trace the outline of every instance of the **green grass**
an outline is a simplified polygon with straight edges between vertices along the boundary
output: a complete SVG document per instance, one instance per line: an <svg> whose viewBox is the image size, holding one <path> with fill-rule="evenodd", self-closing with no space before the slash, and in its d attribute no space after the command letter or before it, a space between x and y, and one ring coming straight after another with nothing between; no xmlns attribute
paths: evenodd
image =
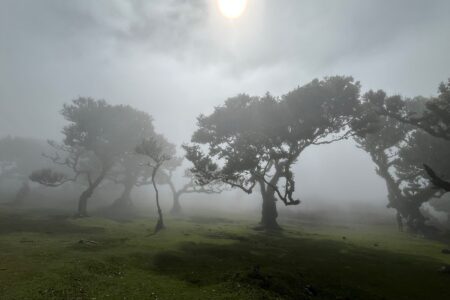
<svg viewBox="0 0 450 300"><path fill-rule="evenodd" d="M156 220L140 219L130 222L119 222L98 218L74 219L27 213L15 214L3 211L0 215L0 299L353 299L450 299L450 275L438 272L439 267L450 262L450 255L440 254L443 244L395 232L395 228L381 226L373 227L341 227L305 225L294 221L284 224L285 230L280 234L271 234L254 231L252 221L201 217L166 220L167 229L155 235L148 234ZM80 244L80 240L96 242Z"/></svg>

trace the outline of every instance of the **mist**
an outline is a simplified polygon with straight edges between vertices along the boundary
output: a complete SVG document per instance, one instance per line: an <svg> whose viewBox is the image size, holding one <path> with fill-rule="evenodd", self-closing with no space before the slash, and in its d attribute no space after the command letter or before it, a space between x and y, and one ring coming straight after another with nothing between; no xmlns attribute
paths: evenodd
<svg viewBox="0 0 450 300"><path fill-rule="evenodd" d="M89 0L69 1L47 0L0 0L0 253L0 294L2 299L382 299L445 299L449 292L440 288L450 272L450 204L449 116L450 74L450 1L264 0ZM381 261L405 260L405 266L371 268L372 261L354 259L366 251ZM62 253L48 268L39 268L35 256ZM384 288L377 287L378 277L363 277L370 272L385 276ZM422 292L392 286L419 286L434 285ZM80 268L59 266L71 260L83 261ZM420 268L426 271L431 284L420 279ZM25 284L26 276L38 276L34 284ZM202 261L217 266L217 272L202 265ZM313 263L321 254L324 263ZM206 256L197 261L193 253ZM284 255L273 259L273 251ZM12 254L23 253L23 260ZM337 252L345 258L333 258ZM238 261L245 256L248 263Z"/></svg>

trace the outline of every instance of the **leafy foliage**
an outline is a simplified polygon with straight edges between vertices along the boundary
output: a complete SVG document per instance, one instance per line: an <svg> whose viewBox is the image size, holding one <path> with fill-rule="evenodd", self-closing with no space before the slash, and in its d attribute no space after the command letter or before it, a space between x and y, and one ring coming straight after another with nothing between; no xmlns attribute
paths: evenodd
<svg viewBox="0 0 450 300"><path fill-rule="evenodd" d="M158 164L171 159L171 154L175 153L175 149L174 145L170 144L164 139L162 135L160 135L156 138L152 137L151 138L143 139L141 143L135 148L135 153L143 155L149 157L154 163Z"/></svg>
<svg viewBox="0 0 450 300"><path fill-rule="evenodd" d="M51 169L43 169L39 170L33 171L29 177L31 181L39 183L46 186L51 186L55 187L60 185L63 184L69 180L66 174L54 171Z"/></svg>
<svg viewBox="0 0 450 300"><path fill-rule="evenodd" d="M102 100L95 100L91 98L79 98L63 106L61 113L69 123L63 130L64 137L63 144L49 143L56 151L54 155L47 155L55 164L68 167L73 171L73 176L62 181L81 181L88 186L80 197L79 206L79 215L85 215L87 199L91 197L94 191L113 168L116 163L128 161L128 154L132 152L134 146L145 136L155 135L151 117L147 113L139 111L129 106L119 105L111 105ZM54 180L58 177L47 170L36 171L34 178L40 183L55 186Z"/></svg>
<svg viewBox="0 0 450 300"><path fill-rule="evenodd" d="M291 169L304 149L311 145L323 144L350 137L354 131L350 126L361 119L359 104L359 83L348 77L330 77L322 80L315 80L278 98L268 94L262 97L253 97L243 94L227 99L223 106L216 107L213 113L208 116L201 115L198 119L198 128L192 137L192 144L184 146L186 156L194 165L192 171L200 184L207 184L216 181L221 181L233 187L237 187L250 194L256 183L269 187L285 205L295 205L301 201L293 198L295 187L294 176ZM282 187L278 185L281 179L284 183Z"/></svg>
<svg viewBox="0 0 450 300"><path fill-rule="evenodd" d="M386 182L388 192L389 206L397 210L399 226L402 229L402 219L406 220L409 230L416 232L422 232L427 230L425 223L426 219L420 209L423 204L442 194L432 187L423 168L423 162L436 166L439 161L444 161L449 149L446 141L434 137L410 124L398 121L398 119L390 116L381 115L378 120L379 129L375 132L356 139L360 146L370 154L372 159L377 166L377 172ZM419 97L414 99L405 101L404 107L410 111L423 112L426 108L427 99ZM383 99L384 93L380 92L376 95L370 91L365 97L375 99ZM444 162L440 170L448 169Z"/></svg>
<svg viewBox="0 0 450 300"><path fill-rule="evenodd" d="M407 100L403 99L399 96L395 96L387 97L385 92L381 91L373 92L369 92L367 98L372 107L377 113L394 118L404 123L416 126L434 137L443 139L449 141L450 139L450 80L446 83L441 83L438 90L439 92L438 96L430 99L425 103L425 107L421 109L412 109ZM446 191L450 191L450 182L438 176L434 170L426 164L425 169L435 185Z"/></svg>

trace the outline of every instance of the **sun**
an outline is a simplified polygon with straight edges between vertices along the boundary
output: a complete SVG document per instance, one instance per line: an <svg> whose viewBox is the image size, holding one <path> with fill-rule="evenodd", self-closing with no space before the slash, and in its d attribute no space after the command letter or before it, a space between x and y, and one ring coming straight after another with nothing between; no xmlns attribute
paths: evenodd
<svg viewBox="0 0 450 300"><path fill-rule="evenodd" d="M241 16L245 10L247 6L247 0L217 0L217 3L220 11L223 16L227 18L234 19L235 19Z"/></svg>

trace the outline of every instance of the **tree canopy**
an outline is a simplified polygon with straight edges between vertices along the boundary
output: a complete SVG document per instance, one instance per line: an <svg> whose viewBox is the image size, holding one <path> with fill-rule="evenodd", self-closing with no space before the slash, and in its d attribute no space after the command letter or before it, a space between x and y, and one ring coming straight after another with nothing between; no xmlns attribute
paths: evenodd
<svg viewBox="0 0 450 300"><path fill-rule="evenodd" d="M450 141L450 79L445 83L440 83L438 90L438 95L427 100L423 109L412 108L408 99L404 99L399 96L387 96L385 92L380 90L376 92L370 91L367 98L373 109L379 114L391 117L401 122L415 126L435 137ZM450 182L445 179L430 166L425 163L424 168L434 184L446 191L450 191Z"/></svg>
<svg viewBox="0 0 450 300"><path fill-rule="evenodd" d="M326 144L350 137L357 129L362 128L359 93L360 85L350 77L340 77L336 76L313 81L278 98L268 94L262 97L252 97L245 94L241 94L225 101L224 105L216 107L210 116L201 115L198 119L198 129L193 133L191 145L184 145L187 159L193 163L192 171L200 184L208 184L215 181L223 182L233 187L239 188L247 193L251 193L258 182L263 198L263 215L261 223L266 228L277 228L275 200L280 200L286 205L297 205L301 201L294 196L295 184L292 168L305 148L311 145Z"/></svg>
<svg viewBox="0 0 450 300"><path fill-rule="evenodd" d="M88 188L80 195L78 213L81 217L87 215L87 201L92 195L94 191L102 182L115 164L122 162L127 154L133 151L136 144L145 137L155 135L151 117L146 113L125 105L111 105L102 100L95 100L91 98L79 98L63 106L61 113L69 123L63 129L64 139L62 144L50 143L56 150L54 155L47 155L54 163L68 167L74 175L53 175L47 171L37 172L30 178L42 184L56 186L69 181L80 181L86 184Z"/></svg>

